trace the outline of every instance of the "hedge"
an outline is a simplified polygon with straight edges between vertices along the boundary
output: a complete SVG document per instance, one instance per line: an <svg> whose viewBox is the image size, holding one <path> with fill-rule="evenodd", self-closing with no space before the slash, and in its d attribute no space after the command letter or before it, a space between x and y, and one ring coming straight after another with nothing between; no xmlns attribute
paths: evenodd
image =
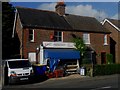
<svg viewBox="0 0 120 90"><path fill-rule="evenodd" d="M104 65L94 65L94 76L105 75L118 74L120 74L120 64L106 64Z"/></svg>

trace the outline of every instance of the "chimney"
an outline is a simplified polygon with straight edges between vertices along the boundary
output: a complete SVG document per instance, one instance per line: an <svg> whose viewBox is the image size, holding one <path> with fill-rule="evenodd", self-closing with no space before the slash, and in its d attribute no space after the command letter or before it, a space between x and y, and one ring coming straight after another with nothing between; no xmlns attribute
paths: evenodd
<svg viewBox="0 0 120 90"><path fill-rule="evenodd" d="M66 6L64 2L58 2L56 6L55 7L57 13L61 16L65 15L65 6Z"/></svg>

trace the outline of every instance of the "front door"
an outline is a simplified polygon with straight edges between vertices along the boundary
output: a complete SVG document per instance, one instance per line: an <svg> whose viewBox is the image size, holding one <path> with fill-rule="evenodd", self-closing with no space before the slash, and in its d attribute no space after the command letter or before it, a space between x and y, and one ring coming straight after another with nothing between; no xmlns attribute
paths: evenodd
<svg viewBox="0 0 120 90"><path fill-rule="evenodd" d="M101 64L106 64L106 52L101 52Z"/></svg>

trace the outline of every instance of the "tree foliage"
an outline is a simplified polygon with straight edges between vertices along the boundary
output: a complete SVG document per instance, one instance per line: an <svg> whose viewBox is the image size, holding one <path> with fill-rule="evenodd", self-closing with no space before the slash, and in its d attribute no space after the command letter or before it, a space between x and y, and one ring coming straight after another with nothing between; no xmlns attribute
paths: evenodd
<svg viewBox="0 0 120 90"><path fill-rule="evenodd" d="M16 42L16 39L14 38L12 38L13 27L14 21L14 17L15 13L14 12L15 10L13 6L7 2L3 2L2 5L2 59L6 59L13 58L11 56L15 54L17 50L16 51L16 47L18 43L14 43Z"/></svg>
<svg viewBox="0 0 120 90"><path fill-rule="evenodd" d="M77 37L73 39L73 41L75 44L76 49L80 51L80 52L83 57L84 52L85 54L86 47L84 43L83 39L79 38L81 37Z"/></svg>
<svg viewBox="0 0 120 90"><path fill-rule="evenodd" d="M107 64L113 64L113 55L111 54L106 54Z"/></svg>

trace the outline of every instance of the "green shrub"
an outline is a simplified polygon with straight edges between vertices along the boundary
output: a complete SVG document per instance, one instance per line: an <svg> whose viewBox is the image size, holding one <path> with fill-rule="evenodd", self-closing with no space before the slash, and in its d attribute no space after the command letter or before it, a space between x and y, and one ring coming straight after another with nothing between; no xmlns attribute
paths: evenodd
<svg viewBox="0 0 120 90"><path fill-rule="evenodd" d="M107 64L112 64L113 62L113 55L111 54L106 54Z"/></svg>
<svg viewBox="0 0 120 90"><path fill-rule="evenodd" d="M94 68L94 75L96 76L103 75L107 75L116 74L120 74L120 64L108 64L104 65L95 65Z"/></svg>
<svg viewBox="0 0 120 90"><path fill-rule="evenodd" d="M91 60L87 59L88 58L83 58L82 60L82 64L91 64Z"/></svg>

